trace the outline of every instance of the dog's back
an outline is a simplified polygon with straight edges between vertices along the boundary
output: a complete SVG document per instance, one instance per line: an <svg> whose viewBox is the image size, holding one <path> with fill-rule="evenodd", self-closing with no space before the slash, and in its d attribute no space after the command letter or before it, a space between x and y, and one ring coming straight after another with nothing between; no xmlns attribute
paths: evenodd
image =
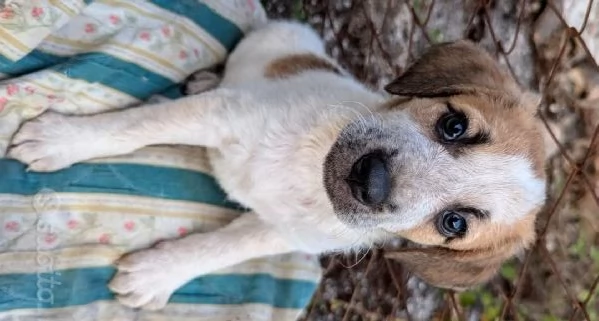
<svg viewBox="0 0 599 321"><path fill-rule="evenodd" d="M301 24L290 22L271 22L253 31L239 43L228 59L222 86L233 86L242 83L251 83L265 78L271 62L291 56L301 55L305 57L313 57L312 62L319 60L334 68L341 69L326 55L324 44L315 31Z"/></svg>

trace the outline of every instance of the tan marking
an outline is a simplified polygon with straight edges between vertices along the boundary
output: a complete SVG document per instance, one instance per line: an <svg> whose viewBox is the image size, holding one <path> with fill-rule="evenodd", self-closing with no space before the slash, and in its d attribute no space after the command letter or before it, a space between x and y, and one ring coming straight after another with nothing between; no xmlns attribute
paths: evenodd
<svg viewBox="0 0 599 321"><path fill-rule="evenodd" d="M511 155L524 156L531 162L534 171L538 178L545 179L545 153L540 120L534 117L529 106L510 106L511 101L502 97L492 97L489 99L479 99L469 96L456 97L456 102L471 110L478 110L477 121L480 123L485 122L491 135L491 144L480 146L480 151L487 153L498 155Z"/></svg>
<svg viewBox="0 0 599 321"><path fill-rule="evenodd" d="M474 147L481 151L502 155L522 155L530 160L538 177L545 178L544 166L545 158L543 139L540 129L541 123L535 116L537 101L531 94L523 92L512 78L497 63L486 51L468 41L459 41L448 45L433 46L403 74L386 87L387 91L395 94L412 97L445 97L435 100L439 102L449 100L455 105L466 112L474 128L485 125L491 134L492 144ZM433 135L434 126L444 108L444 104L436 104L434 108L428 108L427 104L420 102L413 105L420 105L410 109L411 114L424 127L432 130L427 134ZM431 99L422 99L430 105Z"/></svg>
<svg viewBox="0 0 599 321"><path fill-rule="evenodd" d="M264 74L266 78L274 79L287 78L304 72L310 70L318 70L331 72L339 74L341 73L338 67L337 67L331 62L322 57L312 54L293 54L274 60L267 66Z"/></svg>
<svg viewBox="0 0 599 321"><path fill-rule="evenodd" d="M403 237L419 244L440 246L460 251L500 251L513 252L509 249L521 249L529 246L535 240L535 218L540 208L537 208L528 213L521 219L512 224L498 223L493 223L483 219L479 219L472 216L468 216L468 233L462 238L457 238L445 244L446 238L437 231L435 224L432 220L427 221L413 228L398 233Z"/></svg>
<svg viewBox="0 0 599 321"><path fill-rule="evenodd" d="M521 220L511 225L495 224L472 218L468 221L469 231L464 238L453 240L445 245L445 238L437 232L434 222L430 221L409 230L400 232L401 236L417 243L434 246L391 253L388 257L396 259L404 263L410 270L429 283L441 287L457 289L467 288L486 281L495 275L503 262L513 256L516 252L529 247L535 241L535 218L539 208L529 213Z"/></svg>
<svg viewBox="0 0 599 321"><path fill-rule="evenodd" d="M545 149L540 120L534 117L530 106L513 105L515 100L495 95L482 94L478 95L460 95L449 98L427 99L413 99L406 104L400 104L395 107L407 110L424 131L423 133L432 140L438 140L435 129L438 119L447 111L446 102L448 101L457 109L465 113L469 120L468 135L475 135L478 131L485 130L490 134L491 143L469 147L473 152L488 153L497 155L520 156L526 157L531 163L536 176L541 179L545 179Z"/></svg>

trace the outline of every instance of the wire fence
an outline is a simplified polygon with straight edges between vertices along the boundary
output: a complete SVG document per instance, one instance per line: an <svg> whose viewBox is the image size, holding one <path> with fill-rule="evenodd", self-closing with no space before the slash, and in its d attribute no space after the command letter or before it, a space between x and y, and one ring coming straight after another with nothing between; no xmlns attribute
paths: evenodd
<svg viewBox="0 0 599 321"><path fill-rule="evenodd" d="M573 27L564 16L563 4L556 1L493 1L489 0L463 1L344 0L332 1L272 1L264 1L272 16L291 17L308 21L322 34L328 44L328 50L347 68L364 81L378 88L404 69L427 46L436 42L466 37L487 47L521 85L541 94L540 115L557 152L548 162L550 187L547 205L538 217L538 240L532 249L505 265L497 277L484 287L463 293L435 290L416 280L396 262L385 259L383 253L394 249L387 247L352 256L331 256L323 259L325 270L324 279L305 316L307 320L599 320L599 297L596 293L599 282L599 209L597 165L599 86L599 68L581 35L588 27L593 1L575 0L585 3L586 9L581 24Z"/></svg>

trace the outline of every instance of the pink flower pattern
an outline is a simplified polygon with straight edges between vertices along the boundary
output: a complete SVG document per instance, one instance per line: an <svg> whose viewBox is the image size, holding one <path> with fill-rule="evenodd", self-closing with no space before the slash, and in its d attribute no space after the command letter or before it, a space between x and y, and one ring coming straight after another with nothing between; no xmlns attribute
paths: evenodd
<svg viewBox="0 0 599 321"><path fill-rule="evenodd" d="M255 10L255 5L253 0L246 0L249 8L251 12L254 12Z"/></svg>
<svg viewBox="0 0 599 321"><path fill-rule="evenodd" d="M15 13L13 9L9 7L6 7L0 11L0 18L8 20L8 19L12 19L15 15Z"/></svg>
<svg viewBox="0 0 599 321"><path fill-rule="evenodd" d="M76 220L72 219L67 222L67 227L72 230L77 228L78 226L79 228L79 222Z"/></svg>
<svg viewBox="0 0 599 321"><path fill-rule="evenodd" d="M49 233L44 236L44 242L47 244L53 244L57 239L57 235L54 233Z"/></svg>
<svg viewBox="0 0 599 321"><path fill-rule="evenodd" d="M177 231L179 235L180 236L184 236L188 234L188 229L184 227L179 227Z"/></svg>
<svg viewBox="0 0 599 321"><path fill-rule="evenodd" d="M25 92L28 94L34 94L36 92L35 88L34 88L30 86L26 86L25 88Z"/></svg>
<svg viewBox="0 0 599 321"><path fill-rule="evenodd" d="M31 11L31 16L37 19L41 18L44 14L44 9L40 7L33 7Z"/></svg>
<svg viewBox="0 0 599 321"><path fill-rule="evenodd" d="M20 229L20 225L18 222L14 221L9 221L5 223L4 228L6 230L12 232L18 232Z"/></svg>
<svg viewBox="0 0 599 321"><path fill-rule="evenodd" d="M188 54L187 51L183 50L182 49L179 53L179 58L182 60L184 60L188 58Z"/></svg>
<svg viewBox="0 0 599 321"><path fill-rule="evenodd" d="M98 242L102 244L109 244L110 242L110 235L106 233L103 234L99 236L101 237L98 238Z"/></svg>
<svg viewBox="0 0 599 321"><path fill-rule="evenodd" d="M4 97L0 97L0 111L1 113L4 109L8 101L8 99Z"/></svg>
<svg viewBox="0 0 599 321"><path fill-rule="evenodd" d="M109 20L113 25L117 25L121 23L121 18L117 15L113 14L109 16Z"/></svg>
<svg viewBox="0 0 599 321"><path fill-rule="evenodd" d="M139 38L145 41L150 41L151 37L150 33L146 31L139 33Z"/></svg>
<svg viewBox="0 0 599 321"><path fill-rule="evenodd" d="M19 87L17 85L13 84L8 84L6 88L7 94L10 96L12 96L18 93L19 91Z"/></svg>
<svg viewBox="0 0 599 321"><path fill-rule="evenodd" d="M170 37L172 34L170 27L165 25L161 28L162 34L166 37Z"/></svg>
<svg viewBox="0 0 599 321"><path fill-rule="evenodd" d="M89 23L85 25L84 29L85 33L91 34L96 32L97 28L97 26L95 24Z"/></svg>
<svg viewBox="0 0 599 321"><path fill-rule="evenodd" d="M128 221L124 223L123 226L126 231L130 232L134 230L136 225L135 222L131 221Z"/></svg>

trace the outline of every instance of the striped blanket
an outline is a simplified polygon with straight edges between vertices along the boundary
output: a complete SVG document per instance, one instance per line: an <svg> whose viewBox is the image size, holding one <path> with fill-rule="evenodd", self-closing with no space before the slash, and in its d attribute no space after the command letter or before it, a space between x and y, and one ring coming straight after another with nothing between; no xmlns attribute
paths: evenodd
<svg viewBox="0 0 599 321"><path fill-rule="evenodd" d="M228 200L212 177L202 148L186 146L155 146L125 156L89 161L55 173L44 174L27 172L22 163L0 158L0 320L295 320L310 298L320 277L320 269L316 257L298 253L250 261L191 281L175 293L164 310L152 312L125 308L117 303L106 286L115 271L111 263L125 252L149 246L159 240L218 229L242 213L238 206ZM87 114L135 105L154 97L176 98L181 95L179 85L191 72L223 62L227 54L250 27L265 20L264 12L259 3L251 0L0 0L0 156L5 153L12 135L21 123L49 110L78 114Z"/></svg>

